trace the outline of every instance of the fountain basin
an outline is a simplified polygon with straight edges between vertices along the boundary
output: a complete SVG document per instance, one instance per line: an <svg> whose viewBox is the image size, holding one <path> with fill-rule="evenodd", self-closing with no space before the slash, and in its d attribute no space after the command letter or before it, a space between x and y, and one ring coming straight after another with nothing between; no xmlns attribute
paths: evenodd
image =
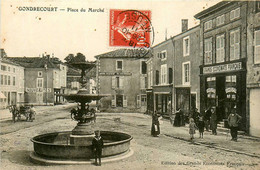
<svg viewBox="0 0 260 170"><path fill-rule="evenodd" d="M41 135L36 136L30 140L33 142L34 150L36 154L42 157L52 158L67 159L79 159L83 158L85 159L89 159L93 158L92 147L91 145L78 145L70 144L70 137L72 133L70 130L65 132L61 132L49 133ZM106 157L120 154L128 151L130 147L130 141L132 140L132 136L125 133L117 132L105 131L101 131L100 133L103 139L104 143L102 154L102 157Z"/></svg>

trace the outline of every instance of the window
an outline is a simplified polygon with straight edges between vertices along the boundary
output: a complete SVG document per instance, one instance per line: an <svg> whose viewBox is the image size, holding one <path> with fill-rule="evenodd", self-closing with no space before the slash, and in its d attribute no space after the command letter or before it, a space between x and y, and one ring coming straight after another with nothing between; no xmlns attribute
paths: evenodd
<svg viewBox="0 0 260 170"><path fill-rule="evenodd" d="M167 82L167 64L163 64L165 65L161 65L161 84L166 84Z"/></svg>
<svg viewBox="0 0 260 170"><path fill-rule="evenodd" d="M204 23L204 29L205 31L211 29L212 27L212 20L210 20Z"/></svg>
<svg viewBox="0 0 260 170"><path fill-rule="evenodd" d="M9 73L11 69L9 66L8 69Z"/></svg>
<svg viewBox="0 0 260 170"><path fill-rule="evenodd" d="M167 56L167 51L165 50L157 53L157 57L161 59L162 60L166 60Z"/></svg>
<svg viewBox="0 0 260 170"><path fill-rule="evenodd" d="M231 11L230 14L230 20L233 20L240 17L240 8L238 8L236 9Z"/></svg>
<svg viewBox="0 0 260 170"><path fill-rule="evenodd" d="M240 57L240 31L241 30L237 29L230 32L230 58L231 62L233 60L239 59Z"/></svg>
<svg viewBox="0 0 260 170"><path fill-rule="evenodd" d="M13 72L15 73L15 68L13 68Z"/></svg>
<svg viewBox="0 0 260 170"><path fill-rule="evenodd" d="M160 71L156 70L156 85L160 84L159 83L159 72Z"/></svg>
<svg viewBox="0 0 260 170"><path fill-rule="evenodd" d="M216 41L216 63L220 63L225 61L225 41L224 34L222 35L217 36Z"/></svg>
<svg viewBox="0 0 260 170"><path fill-rule="evenodd" d="M204 64L212 64L212 38L207 38L209 39L205 39L204 50Z"/></svg>
<svg viewBox="0 0 260 170"><path fill-rule="evenodd" d="M112 78L112 86L113 90L115 88L123 88L123 84L124 78L123 76L116 76L118 77L115 76L113 77Z"/></svg>
<svg viewBox="0 0 260 170"><path fill-rule="evenodd" d="M79 82L75 81L74 81L72 82L71 83L71 89L77 89L75 90L79 89L79 85L80 87Z"/></svg>
<svg viewBox="0 0 260 170"><path fill-rule="evenodd" d="M256 1L255 4L256 2L256 12L260 12L260 1Z"/></svg>
<svg viewBox="0 0 260 170"><path fill-rule="evenodd" d="M173 81L173 69L171 68L169 68L169 83L170 85Z"/></svg>
<svg viewBox="0 0 260 170"><path fill-rule="evenodd" d="M141 65L141 72L142 74L146 74L147 72L147 66L145 61L140 61L142 62Z"/></svg>
<svg viewBox="0 0 260 170"><path fill-rule="evenodd" d="M4 77L5 76L1 75L1 85L4 85Z"/></svg>
<svg viewBox="0 0 260 170"><path fill-rule="evenodd" d="M255 39L255 43L254 54L254 62L255 64L259 64L260 62L260 30L256 30L258 31L255 31L255 37L254 35Z"/></svg>
<svg viewBox="0 0 260 170"><path fill-rule="evenodd" d="M190 42L189 37L185 37L183 40L183 56L188 56L190 51Z"/></svg>
<svg viewBox="0 0 260 170"><path fill-rule="evenodd" d="M224 24L225 20L225 15L224 14L216 18L216 25L219 26L223 24Z"/></svg>
<svg viewBox="0 0 260 170"><path fill-rule="evenodd" d="M116 70L123 70L123 61L119 60L121 61L116 61Z"/></svg>
<svg viewBox="0 0 260 170"><path fill-rule="evenodd" d="M8 85L11 85L11 78L12 77L8 76Z"/></svg>
<svg viewBox="0 0 260 170"><path fill-rule="evenodd" d="M5 75L4 78L4 85L7 85L7 75Z"/></svg>
<svg viewBox="0 0 260 170"><path fill-rule="evenodd" d="M39 88L43 88L43 78L37 78L37 83L36 87Z"/></svg>
<svg viewBox="0 0 260 170"><path fill-rule="evenodd" d="M2 71L6 71L7 69L7 67L3 65L1 65L1 69Z"/></svg>
<svg viewBox="0 0 260 170"><path fill-rule="evenodd" d="M15 86L16 82L16 80L14 76L13 78L13 86Z"/></svg>
<svg viewBox="0 0 260 170"><path fill-rule="evenodd" d="M183 74L181 75L183 75L182 79L183 81L183 85L190 85L190 62L186 62L182 64L183 68Z"/></svg>
<svg viewBox="0 0 260 170"><path fill-rule="evenodd" d="M38 77L42 77L42 71L38 71Z"/></svg>

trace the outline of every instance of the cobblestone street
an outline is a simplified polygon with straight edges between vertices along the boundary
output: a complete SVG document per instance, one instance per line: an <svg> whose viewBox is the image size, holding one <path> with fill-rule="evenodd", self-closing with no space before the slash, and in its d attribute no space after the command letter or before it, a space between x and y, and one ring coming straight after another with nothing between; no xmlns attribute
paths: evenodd
<svg viewBox="0 0 260 170"><path fill-rule="evenodd" d="M152 137L150 134L151 116L138 113L97 113L96 129L125 132L133 136L131 143L131 149L135 152L132 156L117 162L112 162L104 163L100 168L93 165L74 165L44 166L31 163L29 159L29 155L33 150L33 145L30 139L34 136L45 133L60 131L67 131L71 130L75 127L76 122L71 120L69 112L71 105L66 106L44 107L36 107L37 115L35 122L18 122L14 124L9 120L5 120L1 122L1 169L73 169L77 168L84 169L200 169L259 169L260 161L259 140L254 140L240 137L237 143L230 141L225 134L220 134L213 136L206 132L204 139L199 139L196 133L194 143L189 142L189 138L188 129L184 127L173 127L168 120L164 120L161 126L161 135L158 137ZM114 121L115 118L120 118L120 121Z"/></svg>

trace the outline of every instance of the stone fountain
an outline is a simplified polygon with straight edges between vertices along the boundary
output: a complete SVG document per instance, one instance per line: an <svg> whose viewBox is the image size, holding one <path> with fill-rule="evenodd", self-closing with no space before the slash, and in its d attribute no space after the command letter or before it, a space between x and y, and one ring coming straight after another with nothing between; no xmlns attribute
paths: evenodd
<svg viewBox="0 0 260 170"><path fill-rule="evenodd" d="M98 101L102 98L108 96L101 94L90 94L86 88L87 81L85 77L85 71L93 67L95 63L83 62L79 62L77 63L73 63L73 66L82 69L80 81L82 85L82 89L79 90L77 94L63 95L67 100L73 101L79 103L78 107L71 110L71 118L78 122L75 128L71 131L50 133L46 134L38 135L31 139L33 143L34 148L34 152L30 156L31 160L36 163L53 164L80 164L89 163L89 160L93 158L92 149L91 150L92 140L94 136L94 127L95 123L96 115L94 110L89 110L88 104L92 101ZM117 132L105 131L101 131L101 135L104 141L104 145L103 149L102 156L103 157L117 156L118 158L123 157L130 154L130 142L133 138L131 136L125 133Z"/></svg>

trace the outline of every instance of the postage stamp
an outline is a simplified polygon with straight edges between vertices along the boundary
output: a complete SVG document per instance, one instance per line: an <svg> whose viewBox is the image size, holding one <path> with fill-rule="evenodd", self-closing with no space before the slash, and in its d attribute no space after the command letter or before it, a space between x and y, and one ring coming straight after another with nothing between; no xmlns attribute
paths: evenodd
<svg viewBox="0 0 260 170"><path fill-rule="evenodd" d="M125 10L111 9L110 12L110 24L109 45L112 47L122 47L143 48L147 49L150 48L150 47L153 42L153 28L151 22L151 11L149 10L143 10L139 11L135 10Z"/></svg>

